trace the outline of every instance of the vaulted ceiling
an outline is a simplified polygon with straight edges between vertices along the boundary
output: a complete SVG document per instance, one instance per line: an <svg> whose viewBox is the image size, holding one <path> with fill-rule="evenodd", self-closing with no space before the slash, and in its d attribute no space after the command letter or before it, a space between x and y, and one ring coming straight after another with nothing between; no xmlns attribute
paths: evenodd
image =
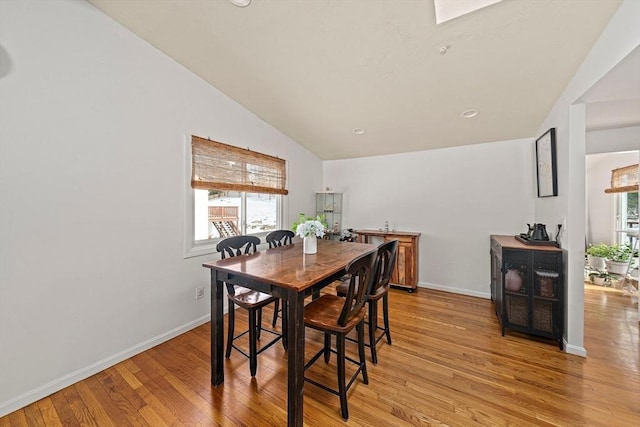
<svg viewBox="0 0 640 427"><path fill-rule="evenodd" d="M620 4L622 0L506 0L436 26L433 0L255 0L242 9L225 0L156 1L89 0L92 4L271 125L326 160L416 151L536 136L539 127ZM477 117L463 119L462 112L476 109Z"/></svg>

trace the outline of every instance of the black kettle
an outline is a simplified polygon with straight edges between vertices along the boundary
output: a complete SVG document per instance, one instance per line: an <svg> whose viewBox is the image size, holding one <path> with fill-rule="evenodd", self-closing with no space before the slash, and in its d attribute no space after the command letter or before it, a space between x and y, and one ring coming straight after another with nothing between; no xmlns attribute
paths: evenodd
<svg viewBox="0 0 640 427"><path fill-rule="evenodd" d="M549 239L548 233L547 233L545 224L534 224L532 229L530 233L531 237L531 240L546 241L550 240Z"/></svg>

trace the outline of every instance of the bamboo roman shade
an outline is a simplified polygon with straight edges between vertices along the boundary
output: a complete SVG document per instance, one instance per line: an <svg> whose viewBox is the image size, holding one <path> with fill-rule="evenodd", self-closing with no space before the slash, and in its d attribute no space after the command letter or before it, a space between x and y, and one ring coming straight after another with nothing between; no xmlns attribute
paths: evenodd
<svg viewBox="0 0 640 427"><path fill-rule="evenodd" d="M286 195L286 160L241 148L199 137L192 135L192 177L191 182L192 188L210 190L210 189L227 190Z"/></svg>
<svg viewBox="0 0 640 427"><path fill-rule="evenodd" d="M610 193L633 192L639 191L639 165L637 164L612 170L611 179L611 188L605 189L605 193Z"/></svg>

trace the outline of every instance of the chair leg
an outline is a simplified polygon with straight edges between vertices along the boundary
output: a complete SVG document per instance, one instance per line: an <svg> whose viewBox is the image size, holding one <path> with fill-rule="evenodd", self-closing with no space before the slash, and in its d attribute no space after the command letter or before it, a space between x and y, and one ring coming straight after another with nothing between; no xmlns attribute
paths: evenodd
<svg viewBox="0 0 640 427"><path fill-rule="evenodd" d="M358 349L359 355L360 365L362 369L363 379L363 384L368 384L368 375L366 365L365 353L364 332L364 321L359 323L356 327L358 335Z"/></svg>
<svg viewBox="0 0 640 427"><path fill-rule="evenodd" d="M228 303L228 333L226 350L225 357L229 358L231 353L233 340L234 336L235 316L235 310L234 303L229 300Z"/></svg>
<svg viewBox="0 0 640 427"><path fill-rule="evenodd" d="M256 310L248 310L249 326L249 353L251 377L255 377L257 369L257 343L256 314ZM260 313L259 310L258 308L258 313Z"/></svg>
<svg viewBox="0 0 640 427"><path fill-rule="evenodd" d="M258 308L257 324L254 325L256 330L256 339L258 339L259 340L261 336L262 322L262 308Z"/></svg>
<svg viewBox="0 0 640 427"><path fill-rule="evenodd" d="M339 394L342 417L345 421L349 418L346 392L345 369L345 338L344 334L337 334L336 338L337 356L337 370Z"/></svg>
<svg viewBox="0 0 640 427"><path fill-rule="evenodd" d="M372 363L377 364L376 342L377 326L378 315L377 310L377 301L373 300L368 300L368 314L369 318L368 321L369 325L368 326L369 344L371 351Z"/></svg>
<svg viewBox="0 0 640 427"><path fill-rule="evenodd" d="M274 304L274 311L272 323L272 327L275 328L278 316L279 309L280 303L280 299L277 299Z"/></svg>
<svg viewBox="0 0 640 427"><path fill-rule="evenodd" d="M385 332L387 338L387 342L390 346L392 344L391 335L390 337L389 318L388 298L388 294L387 294L383 296L383 313Z"/></svg>
<svg viewBox="0 0 640 427"><path fill-rule="evenodd" d="M324 359L325 363L329 363L330 359L331 349L331 334L325 332L324 337Z"/></svg>

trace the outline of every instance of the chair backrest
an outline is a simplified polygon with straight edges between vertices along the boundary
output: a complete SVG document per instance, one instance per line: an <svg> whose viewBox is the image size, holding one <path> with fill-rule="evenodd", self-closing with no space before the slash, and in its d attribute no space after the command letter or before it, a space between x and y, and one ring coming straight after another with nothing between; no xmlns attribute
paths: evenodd
<svg viewBox="0 0 640 427"><path fill-rule="evenodd" d="M378 257L376 251L372 253L358 257L347 266L347 272L350 276L349 286L347 292L343 308L338 319L338 324L343 327L353 316L357 315L361 308L362 308L375 276L376 264Z"/></svg>
<svg viewBox="0 0 640 427"><path fill-rule="evenodd" d="M221 258L225 259L227 255L230 257L253 253L257 251L257 245L260 244L260 240L257 236L241 235L239 236L235 236L224 239L219 242L216 247L217 251L221 253Z"/></svg>
<svg viewBox="0 0 640 427"><path fill-rule="evenodd" d="M372 284L370 293L373 295L377 293L378 289L383 288L388 288L389 284L395 265L395 263L399 240L393 240L382 244L378 247L378 262L373 284Z"/></svg>
<svg viewBox="0 0 640 427"><path fill-rule="evenodd" d="M276 230L271 232L267 235L265 239L268 244L270 248L278 247L290 244L292 243L292 239L295 235L294 231L288 230Z"/></svg>

